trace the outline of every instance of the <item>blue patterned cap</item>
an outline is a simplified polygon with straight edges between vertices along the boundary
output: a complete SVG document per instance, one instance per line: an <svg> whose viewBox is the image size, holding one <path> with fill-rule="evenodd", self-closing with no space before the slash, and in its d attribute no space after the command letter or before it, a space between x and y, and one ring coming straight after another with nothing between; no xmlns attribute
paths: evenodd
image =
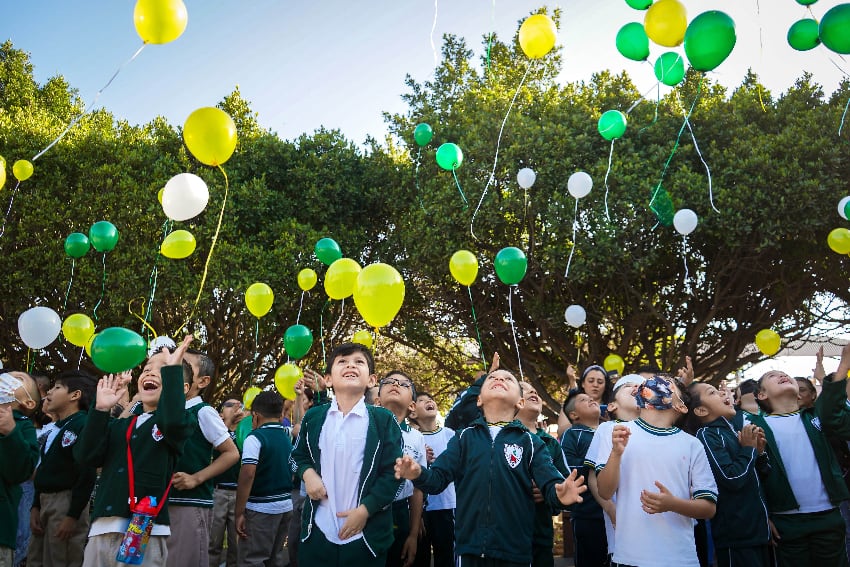
<svg viewBox="0 0 850 567"><path fill-rule="evenodd" d="M638 408L651 407L658 410L664 410L673 408L673 394L671 382L666 379L659 376L655 376L649 379L640 387L635 395Z"/></svg>

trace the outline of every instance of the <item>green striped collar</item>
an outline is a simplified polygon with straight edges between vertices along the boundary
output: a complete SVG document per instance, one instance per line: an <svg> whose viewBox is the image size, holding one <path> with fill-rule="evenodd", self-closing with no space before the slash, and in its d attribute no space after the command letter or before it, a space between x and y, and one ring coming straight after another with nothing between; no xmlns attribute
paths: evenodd
<svg viewBox="0 0 850 567"><path fill-rule="evenodd" d="M661 428L651 425L646 422L641 418L637 418L634 423L649 433L654 435L661 436L673 435L681 431L678 427Z"/></svg>

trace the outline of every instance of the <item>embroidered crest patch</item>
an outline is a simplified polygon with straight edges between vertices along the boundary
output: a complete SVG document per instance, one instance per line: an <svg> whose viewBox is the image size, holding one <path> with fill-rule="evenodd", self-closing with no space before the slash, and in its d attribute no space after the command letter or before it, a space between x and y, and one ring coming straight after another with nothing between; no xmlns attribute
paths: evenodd
<svg viewBox="0 0 850 567"><path fill-rule="evenodd" d="M811 424L817 429L820 431L822 430L821 423L819 417L815 416L811 421Z"/></svg>
<svg viewBox="0 0 850 567"><path fill-rule="evenodd" d="M523 448L516 444L510 444L504 446L504 451L507 462L511 468L515 468L522 462Z"/></svg>
<svg viewBox="0 0 850 567"><path fill-rule="evenodd" d="M65 431L62 438L62 447L66 448L74 444L77 439L77 434L72 431Z"/></svg>
<svg viewBox="0 0 850 567"><path fill-rule="evenodd" d="M154 424L152 430L152 436L154 440L158 442L162 440L164 436L156 424Z"/></svg>

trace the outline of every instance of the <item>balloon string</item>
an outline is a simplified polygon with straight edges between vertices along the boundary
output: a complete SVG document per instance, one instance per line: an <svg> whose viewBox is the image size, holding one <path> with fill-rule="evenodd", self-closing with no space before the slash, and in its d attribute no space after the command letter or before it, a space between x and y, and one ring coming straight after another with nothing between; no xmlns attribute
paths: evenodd
<svg viewBox="0 0 850 567"><path fill-rule="evenodd" d="M79 370L81 366L82 359L85 352L85 347L81 347L80 352L80 356L79 354L78 361L77 370Z"/></svg>
<svg viewBox="0 0 850 567"><path fill-rule="evenodd" d="M479 346L479 350L485 371L487 367L486 360L483 348L483 344L477 320L476 312L475 312L473 299L471 291L471 286L467 286L469 295L472 312L473 319Z"/></svg>
<svg viewBox="0 0 850 567"><path fill-rule="evenodd" d="M684 283L685 289L687 292L690 288L689 281L689 275L688 264L687 260L688 250L687 235L683 235L682 248L682 252L685 272L684 277Z"/></svg>
<svg viewBox="0 0 850 567"><path fill-rule="evenodd" d="M660 82L657 82L656 85L657 92L656 99L656 104L655 104L653 120L647 125L643 127L638 131L638 135L642 134L645 130L657 123L658 117L658 111L660 104Z"/></svg>
<svg viewBox="0 0 850 567"><path fill-rule="evenodd" d="M648 206L652 210L652 205L660 192L663 180L670 164L679 146L679 141L684 130L699 98L704 75L700 79L698 86L697 93L681 127L676 138L674 146L664 165L659 181L654 191Z"/></svg>
<svg viewBox="0 0 850 567"><path fill-rule="evenodd" d="M373 354L373 358L377 359L379 355L379 343L380 333L378 327L374 327L373 332L374 332L373 341L373 348L372 350Z"/></svg>
<svg viewBox="0 0 850 567"><path fill-rule="evenodd" d="M508 297L509 307L509 316L515 349L521 381L524 380L524 377L518 344L512 309L512 300L513 288L518 286L515 284L509 287L509 293Z"/></svg>
<svg viewBox="0 0 850 567"><path fill-rule="evenodd" d="M93 312L93 316L96 323L98 320L97 311L103 300L105 295L105 287L107 276L105 260L106 258L106 253L104 252L102 256L103 271L102 272L102 292L100 298L94 307Z"/></svg>
<svg viewBox="0 0 850 567"><path fill-rule="evenodd" d="M139 55L147 44L143 43L142 45L128 60L121 64L108 81L96 94L94 98L84 110L82 113L75 117L59 135L42 150L33 157L30 161L35 161L48 151L64 137L70 130L74 126L78 123L80 119L90 111L96 103L103 91L110 86L113 81L122 70Z"/></svg>
<svg viewBox="0 0 850 567"><path fill-rule="evenodd" d="M28 347L27 356L27 365L28 373L32 373L35 362L35 358L36 357L32 356L32 362L31 360L32 348Z"/></svg>
<svg viewBox="0 0 850 567"><path fill-rule="evenodd" d="M434 67L437 67L439 61L435 44L434 39L434 35L437 23L438 13L438 0L434 0L434 17L433 19L430 37L430 43L432 50L434 61Z"/></svg>
<svg viewBox="0 0 850 567"><path fill-rule="evenodd" d="M654 85L644 93L626 110L624 114L628 115L644 100L645 100L647 95L654 89L658 89L660 94L660 81L657 81L655 85Z"/></svg>
<svg viewBox="0 0 850 567"><path fill-rule="evenodd" d="M204 286L208 273L209 266L220 231L226 206L229 187L229 183L226 172L219 164L217 167L224 177L225 183L225 188L224 197L222 203L215 232L212 239L209 252L205 262L204 269L197 296L186 320L178 329L178 331L186 327L191 319L198 305L203 292ZM178 335L177 331L174 335Z"/></svg>
<svg viewBox="0 0 850 567"><path fill-rule="evenodd" d="M323 366L326 367L327 366L325 340L323 322L323 315L325 310L328 306L330 302L330 299L327 299L324 304L320 312L320 332L322 351L322 358Z"/></svg>
<svg viewBox="0 0 850 567"><path fill-rule="evenodd" d="M339 316L334 325L330 333L332 339L336 334L345 312L345 297L341 301L341 310Z"/></svg>
<svg viewBox="0 0 850 567"><path fill-rule="evenodd" d="M72 264L70 277L62 309L64 314L67 307L67 304L74 277L75 267L75 258L72 258Z"/></svg>
<svg viewBox="0 0 850 567"><path fill-rule="evenodd" d="M574 252L576 248L577 227L578 223L577 220L577 216L579 201L576 197L573 226L572 227L572 245L566 268L564 276L566 278L568 278L570 267Z"/></svg>
<svg viewBox="0 0 850 567"><path fill-rule="evenodd" d="M155 255L154 264L149 279L150 291L146 307L144 309L143 318L142 322L146 324L152 319L152 307L155 297L158 281L158 263L161 253L160 253L162 244L161 243ZM170 233L173 222L171 219L167 219L162 225L163 237L163 244L168 234ZM154 333L154 337L156 337L157 333Z"/></svg>
<svg viewBox="0 0 850 567"><path fill-rule="evenodd" d="M152 333L152 337L156 337L159 335L156 331L146 319L142 316L144 312L139 312L142 314L138 314L134 312L132 306L134 301L139 300L142 302L142 307L144 307L145 301L145 297L138 297L140 298L135 298L129 301L128 306L128 310L131 315L140 320L143 325L142 329L144 330L146 327Z"/></svg>
<svg viewBox="0 0 850 567"><path fill-rule="evenodd" d="M609 191L608 180L609 175L612 168L612 161L614 145L616 139L612 139L610 148L609 152L608 165L604 178L605 193L604 198L604 204L606 217L609 222L611 221L611 218L608 205L608 195Z"/></svg>
<svg viewBox="0 0 850 567"><path fill-rule="evenodd" d="M254 337L255 349L249 381L249 383L253 381L254 375L256 368L256 364L259 357L259 346L258 342L259 324L259 319L257 316L256 320Z"/></svg>
<svg viewBox="0 0 850 567"><path fill-rule="evenodd" d="M423 211L426 211L422 198L421 194L420 185L418 174L419 169L421 161L421 147L419 147L417 153L415 171L415 185L417 193L417 197L420 205Z"/></svg>
<svg viewBox="0 0 850 567"><path fill-rule="evenodd" d="M691 124L687 115L685 117L685 121L693 142L694 147L701 162L706 170L708 182L708 188L710 204L712 208L715 212L720 213L719 209L715 205L713 199L712 177L710 169L700 150ZM684 107L680 104L684 114ZM677 98L678 100L678 93Z"/></svg>
<svg viewBox="0 0 850 567"><path fill-rule="evenodd" d="M452 167L452 172L455 182L456 180L456 185L464 203L464 207L463 210L467 210L469 205L464 193L459 182L458 178L456 174L456 168Z"/></svg>
<svg viewBox="0 0 850 567"><path fill-rule="evenodd" d="M470 224L470 232L474 239L478 239L473 230L474 221L486 195L489 187L494 180L498 161L498 157L503 131L513 106L518 96L525 81L535 64L533 59L528 65L525 73L513 96L503 120L499 131L493 167L490 175L472 217Z"/></svg>
<svg viewBox="0 0 850 567"><path fill-rule="evenodd" d="M300 324L300 317L302 312L304 296L306 292L302 290L301 296L300 299L299 308L296 320L296 324Z"/></svg>
<svg viewBox="0 0 850 567"><path fill-rule="evenodd" d="M763 44L763 28L761 24L760 13L760 9L759 0L756 0L757 14L757 18L759 22L759 37L760 51L759 55L760 67L763 60L764 45ZM767 112L767 110L763 100L762 91L762 86L759 82L757 85L758 95L759 101L763 112Z"/></svg>
<svg viewBox="0 0 850 567"><path fill-rule="evenodd" d="M840 137L847 113L850 106L850 98L848 98L848 101L844 108L840 122L839 128L838 131L838 136Z"/></svg>
<svg viewBox="0 0 850 567"><path fill-rule="evenodd" d="M11 193L9 202L5 216L3 222L2 227L0 227L0 238L5 234L5 229L12 207L15 196L21 182L19 179L16 184Z"/></svg>

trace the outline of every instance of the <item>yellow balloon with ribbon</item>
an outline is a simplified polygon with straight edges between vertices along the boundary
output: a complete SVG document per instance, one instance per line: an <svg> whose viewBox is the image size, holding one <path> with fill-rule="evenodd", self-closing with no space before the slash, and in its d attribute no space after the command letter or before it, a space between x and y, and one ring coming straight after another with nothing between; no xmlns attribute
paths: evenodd
<svg viewBox="0 0 850 567"><path fill-rule="evenodd" d="M279 393L285 398L289 400L294 400L297 395L294 388L296 383L303 377L301 369L296 364L288 363L279 367L275 373L274 380L275 386Z"/></svg>
<svg viewBox="0 0 850 567"><path fill-rule="evenodd" d="M91 358L91 348L95 338L97 337L97 333L95 333L91 335L91 336L85 344L85 351L87 355Z"/></svg>
<svg viewBox="0 0 850 567"><path fill-rule="evenodd" d="M557 34L557 28L555 22L548 16L544 14L536 14L527 18L522 24L519 31L519 40L520 46L525 54L530 58L534 59L543 57L552 50L556 42Z"/></svg>
<svg viewBox="0 0 850 567"><path fill-rule="evenodd" d="M182 230L176 230L168 234L161 245L161 252L163 256L172 259L184 259L191 255L196 250L196 241L194 236L188 231Z"/></svg>
<svg viewBox="0 0 850 567"><path fill-rule="evenodd" d="M254 386L250 386L245 392L243 396L243 406L246 410L250 410L254 399L258 394L262 392L261 388Z"/></svg>
<svg viewBox="0 0 850 567"><path fill-rule="evenodd" d="M781 338L776 332L770 329L763 329L756 334L755 341L756 345L761 352L767 356L771 356L775 354L780 350L781 344Z"/></svg>
<svg viewBox="0 0 850 567"><path fill-rule="evenodd" d="M625 365L623 359L619 355L615 354L610 354L603 360L603 366L607 372L615 371L622 376L624 369Z"/></svg>
<svg viewBox="0 0 850 567"><path fill-rule="evenodd" d="M81 313L76 313L68 316L63 322L62 327L63 335L67 341L78 347L85 347L93 336L95 331L95 325L92 319L86 315Z"/></svg>
<svg viewBox="0 0 850 567"><path fill-rule="evenodd" d="M361 270L360 266L355 260L348 258L340 258L332 263L325 274L324 285L326 293L331 299L340 300L351 296L354 291L355 283Z"/></svg>
<svg viewBox="0 0 850 567"><path fill-rule="evenodd" d="M476 279L479 267L477 259L473 253L467 250L459 250L452 255L449 263L450 271L455 280L465 286L470 286Z"/></svg>
<svg viewBox="0 0 850 567"><path fill-rule="evenodd" d="M682 44L687 27L687 15L685 7L677 0L659 0L650 6L645 15L644 25L647 36L656 44L667 47L675 47Z"/></svg>
<svg viewBox="0 0 850 567"><path fill-rule="evenodd" d="M302 291L309 291L316 285L318 277L316 272L313 269L305 268L298 273L297 280L299 287Z"/></svg>
<svg viewBox="0 0 850 567"><path fill-rule="evenodd" d="M188 19L187 8L182 0L137 0L134 9L134 23L136 31L144 43L163 44L173 41L181 36L187 27Z"/></svg>
<svg viewBox="0 0 850 567"><path fill-rule="evenodd" d="M363 319L371 326L375 328L383 327L393 320L403 304L405 292L405 284L399 272L393 267L383 263L376 263L367 266L358 274L354 291L354 302Z"/></svg>
<svg viewBox="0 0 850 567"><path fill-rule="evenodd" d="M33 165L30 161L24 160L17 160L13 165L12 171L15 178L19 181L24 181L31 177L34 171Z"/></svg>
<svg viewBox="0 0 850 567"><path fill-rule="evenodd" d="M246 290L245 297L245 302L248 309L256 318L261 318L269 312L273 303L274 298L274 294L271 288L265 283L258 282L253 284Z"/></svg>
<svg viewBox="0 0 850 567"><path fill-rule="evenodd" d="M184 141L191 154L201 162L214 167L224 164L231 156L235 150L237 141L237 133L235 123L229 115L220 109L212 107L204 107L191 112L184 125L183 134Z"/></svg>
<svg viewBox="0 0 850 567"><path fill-rule="evenodd" d="M371 332L367 330L360 330L355 332L352 338L352 342L364 345L371 350L373 347L373 336Z"/></svg>

